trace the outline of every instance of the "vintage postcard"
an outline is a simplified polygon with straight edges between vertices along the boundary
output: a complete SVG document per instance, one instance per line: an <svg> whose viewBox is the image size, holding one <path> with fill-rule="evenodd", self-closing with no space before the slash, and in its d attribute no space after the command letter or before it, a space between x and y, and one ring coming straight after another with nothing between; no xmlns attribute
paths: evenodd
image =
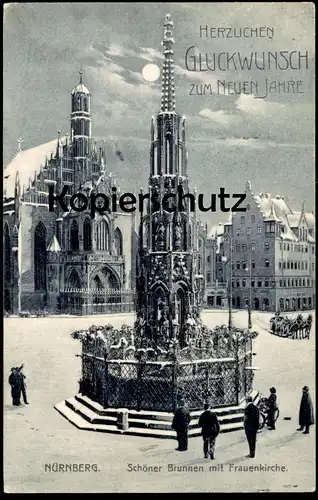
<svg viewBox="0 0 318 500"><path fill-rule="evenodd" d="M315 310L314 85L315 65L314 4L310 2L147 3L30 3L4 3L4 55L3 292L4 340L4 490L8 493L168 493L315 492Z"/></svg>

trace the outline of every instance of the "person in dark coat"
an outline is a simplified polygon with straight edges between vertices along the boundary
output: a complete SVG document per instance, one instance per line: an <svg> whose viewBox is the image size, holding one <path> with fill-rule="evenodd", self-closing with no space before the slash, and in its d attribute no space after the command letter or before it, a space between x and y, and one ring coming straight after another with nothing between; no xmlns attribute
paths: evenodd
<svg viewBox="0 0 318 500"><path fill-rule="evenodd" d="M305 428L304 434L309 434L310 425L314 425L314 417L313 406L308 386L303 386L303 392L300 405L299 414L299 425L300 427L296 430L301 431Z"/></svg>
<svg viewBox="0 0 318 500"><path fill-rule="evenodd" d="M270 387L270 395L268 399L268 406L267 423L268 427L271 431L276 429L275 424L275 414L278 408L276 390L273 386L271 389Z"/></svg>
<svg viewBox="0 0 318 500"><path fill-rule="evenodd" d="M23 372L22 370L23 370L24 365L23 363L19 369L19 371L21 382L21 389L23 397L24 402L25 404L29 404L28 399L27 401L26 386L26 380L25 382L26 377Z"/></svg>
<svg viewBox="0 0 318 500"><path fill-rule="evenodd" d="M11 387L12 404L15 406L20 406L21 404L20 400L21 396L21 379L18 367L15 367L11 368L11 373L9 377L8 381Z"/></svg>
<svg viewBox="0 0 318 500"><path fill-rule="evenodd" d="M189 410L186 407L184 401L181 401L179 406L176 411L173 418L172 425L172 429L176 431L178 443L178 451L186 451L188 447L188 429L191 418Z"/></svg>
<svg viewBox="0 0 318 500"><path fill-rule="evenodd" d="M216 414L209 409L209 404L206 403L204 406L204 411L201 415L199 419L199 426L202 430L203 444L204 458L209 458L214 459L215 444L216 438L220 432L220 425Z"/></svg>
<svg viewBox="0 0 318 500"><path fill-rule="evenodd" d="M256 439L257 432L259 428L259 411L258 407L254 404L251 396L247 396L247 405L245 409L244 416L244 426L245 432L249 446L250 453L249 455L250 459L255 457Z"/></svg>

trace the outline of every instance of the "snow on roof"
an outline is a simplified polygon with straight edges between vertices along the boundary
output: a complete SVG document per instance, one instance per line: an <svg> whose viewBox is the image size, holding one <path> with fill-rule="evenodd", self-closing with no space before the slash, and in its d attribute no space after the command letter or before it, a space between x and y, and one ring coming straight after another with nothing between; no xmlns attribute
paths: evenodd
<svg viewBox="0 0 318 500"><path fill-rule="evenodd" d="M314 230L315 228L315 215L312 213L305 213L305 216L309 230Z"/></svg>
<svg viewBox="0 0 318 500"><path fill-rule="evenodd" d="M287 219L289 224L291 228L296 228L298 227L301 215L301 212L293 212L293 214L291 214L287 215Z"/></svg>
<svg viewBox="0 0 318 500"><path fill-rule="evenodd" d="M274 206L276 216L280 219L285 216L293 213L285 201L282 197L278 196L274 198L268 193L262 193L259 195L255 195L254 198L264 215L265 217L269 217L271 212L272 206Z"/></svg>
<svg viewBox="0 0 318 500"><path fill-rule="evenodd" d="M215 238L216 236L220 236L224 234L224 225L223 223L219 223L218 225L212 227L209 233L208 232L208 237L211 238Z"/></svg>
<svg viewBox="0 0 318 500"><path fill-rule="evenodd" d="M4 171L4 175L10 177L4 181L7 192L7 196L14 196L14 186L16 174L18 171L22 190L23 185L29 186L29 177L34 178L34 173L35 171L39 172L41 165L45 163L46 156L50 156L51 152L55 152L57 143L57 139L54 140L27 150L18 151Z"/></svg>
<svg viewBox="0 0 318 500"><path fill-rule="evenodd" d="M61 250L60 244L59 243L55 235L53 235L47 248L47 251L54 252L60 252Z"/></svg>
<svg viewBox="0 0 318 500"><path fill-rule="evenodd" d="M275 209L274 204L271 205L271 210L269 215L264 219L267 221L280 221L282 220L278 217L277 217Z"/></svg>
<svg viewBox="0 0 318 500"><path fill-rule="evenodd" d="M83 83L79 83L72 91L72 95L76 93L79 93L90 94L89 90L87 88Z"/></svg>

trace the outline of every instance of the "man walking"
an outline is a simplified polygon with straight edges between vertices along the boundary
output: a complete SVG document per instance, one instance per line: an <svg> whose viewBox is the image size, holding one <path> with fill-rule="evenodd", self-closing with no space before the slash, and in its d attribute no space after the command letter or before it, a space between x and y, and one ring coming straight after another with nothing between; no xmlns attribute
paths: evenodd
<svg viewBox="0 0 318 500"><path fill-rule="evenodd" d="M303 434L309 434L310 425L314 425L314 419L313 406L308 386L303 386L303 392L300 405L299 414L299 426L298 431L302 431L305 427Z"/></svg>
<svg viewBox="0 0 318 500"><path fill-rule="evenodd" d="M215 444L216 438L220 432L220 425L218 420L216 414L209 409L209 405L207 402L204 406L204 411L201 415L199 419L199 426L202 430L203 444L204 458L209 458L214 459Z"/></svg>
<svg viewBox="0 0 318 500"><path fill-rule="evenodd" d="M255 457L256 439L257 432L259 428L259 411L258 407L254 404L251 396L247 396L247 405L245 409L244 416L244 424L245 432L249 446L250 453L249 455L250 459Z"/></svg>
<svg viewBox="0 0 318 500"><path fill-rule="evenodd" d="M178 445L178 451L186 451L188 448L188 429L191 418L189 410L185 406L185 402L182 400L174 415L172 423L172 429L176 431L177 435Z"/></svg>

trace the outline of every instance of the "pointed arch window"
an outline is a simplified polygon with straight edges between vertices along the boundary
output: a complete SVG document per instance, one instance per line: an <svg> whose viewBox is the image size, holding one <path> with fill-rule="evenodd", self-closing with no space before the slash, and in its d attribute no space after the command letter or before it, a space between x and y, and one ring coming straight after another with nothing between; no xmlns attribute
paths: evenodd
<svg viewBox="0 0 318 500"><path fill-rule="evenodd" d="M73 269L70 274L68 280L68 287L73 288L81 288L81 282L78 273L75 269Z"/></svg>
<svg viewBox="0 0 318 500"><path fill-rule="evenodd" d="M184 175L183 162L183 151L181 146L179 146L178 151L179 149L178 167L178 171L180 176L182 176Z"/></svg>
<svg viewBox="0 0 318 500"><path fill-rule="evenodd" d="M84 251L88 251L92 250L92 244L91 227L91 223L90 219L86 218L83 225L83 243Z"/></svg>
<svg viewBox="0 0 318 500"><path fill-rule="evenodd" d="M156 144L153 149L153 159L154 171L154 175L158 175L158 149Z"/></svg>
<svg viewBox="0 0 318 500"><path fill-rule="evenodd" d="M11 249L11 241L8 224L6 222L4 232L4 266L5 280L5 284L11 284L12 272Z"/></svg>
<svg viewBox="0 0 318 500"><path fill-rule="evenodd" d="M46 291L46 273L47 259L46 246L47 232L45 227L43 223L39 222L35 229L34 238L34 287L35 291Z"/></svg>
<svg viewBox="0 0 318 500"><path fill-rule="evenodd" d="M188 250L188 235L190 240L191 238L189 234L189 233L191 230L191 228L188 228L187 221L188 220L184 219L182 221L182 226L183 246L183 250L186 251Z"/></svg>
<svg viewBox="0 0 318 500"><path fill-rule="evenodd" d="M166 173L168 174L172 173L170 171L170 163L171 165L170 158L170 136L168 133L166 136Z"/></svg>
<svg viewBox="0 0 318 500"><path fill-rule="evenodd" d="M98 224L96 234L97 232L97 250L104 251L108 251L109 249L109 227L106 221L105 220L101 220Z"/></svg>
<svg viewBox="0 0 318 500"><path fill-rule="evenodd" d="M71 249L73 251L78 251L79 249L79 234L78 225L76 221L74 219L71 225L70 237Z"/></svg>
<svg viewBox="0 0 318 500"><path fill-rule="evenodd" d="M116 228L114 238L114 246L115 254L118 255L122 255L123 253L123 241L122 234L119 228Z"/></svg>

